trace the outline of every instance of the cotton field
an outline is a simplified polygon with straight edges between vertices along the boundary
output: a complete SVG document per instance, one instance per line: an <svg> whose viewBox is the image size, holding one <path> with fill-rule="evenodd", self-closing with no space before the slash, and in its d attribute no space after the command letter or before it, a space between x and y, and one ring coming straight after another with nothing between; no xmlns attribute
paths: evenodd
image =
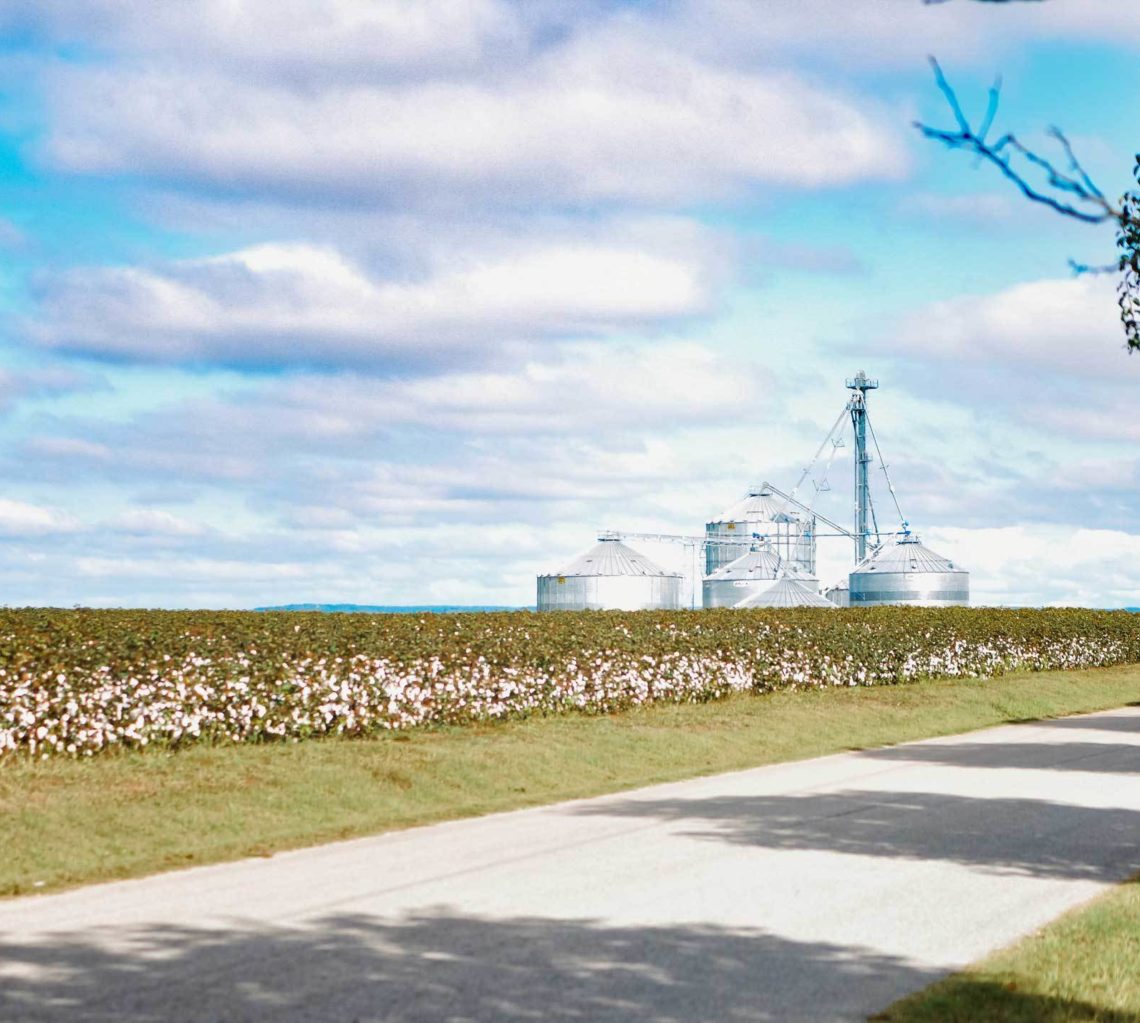
<svg viewBox="0 0 1140 1023"><path fill-rule="evenodd" d="M707 701L733 693L793 688L894 684L932 677L986 677L1010 671L1093 667L1140 661L1140 617L1116 611L881 608L857 611L605 612L538 616L527 612L424 616L16 610L0 612L0 755L84 756L124 747L177 747L194 742L265 742L573 712L606 713L650 703Z"/></svg>

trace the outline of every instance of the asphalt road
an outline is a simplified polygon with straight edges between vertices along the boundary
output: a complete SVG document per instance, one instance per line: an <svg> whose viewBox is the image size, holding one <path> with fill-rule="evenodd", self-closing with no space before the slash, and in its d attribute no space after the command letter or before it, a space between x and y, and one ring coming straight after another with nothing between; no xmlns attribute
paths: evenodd
<svg viewBox="0 0 1140 1023"><path fill-rule="evenodd" d="M751 770L600 798L429 827L259 859L0 903L0 1020L197 1021L624 1021L856 1020L1057 916L1140 869L1140 706L1123 710Z"/></svg>

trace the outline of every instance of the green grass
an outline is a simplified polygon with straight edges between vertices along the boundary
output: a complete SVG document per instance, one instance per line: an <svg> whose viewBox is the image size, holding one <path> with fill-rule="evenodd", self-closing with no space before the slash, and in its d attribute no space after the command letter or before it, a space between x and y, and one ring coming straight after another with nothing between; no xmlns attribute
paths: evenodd
<svg viewBox="0 0 1140 1023"><path fill-rule="evenodd" d="M0 760L0 895L14 895L248 856L420 824L598 794L652 783L980 728L993 724L1096 710L1140 700L1140 665L1084 671L1022 674L981 681L937 681L908 685L742 696L704 705L651 707L608 717L561 716L475 727L420 730L363 739L328 739L276 745L195 746L181 751L122 752L83 760Z"/></svg>
<svg viewBox="0 0 1140 1023"><path fill-rule="evenodd" d="M975 965L891 1006L887 1011L871 1018L895 1023L974 1023L981 1020L997 1023L1072 1023L1091 1020L1100 1023L1140 1023L1140 876L1086 906L1073 911L1033 935Z"/></svg>

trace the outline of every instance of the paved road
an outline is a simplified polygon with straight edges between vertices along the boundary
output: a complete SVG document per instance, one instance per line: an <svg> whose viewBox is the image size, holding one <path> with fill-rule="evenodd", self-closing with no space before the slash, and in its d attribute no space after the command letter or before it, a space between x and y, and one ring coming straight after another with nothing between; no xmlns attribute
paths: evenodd
<svg viewBox="0 0 1140 1023"><path fill-rule="evenodd" d="M623 1021L855 1020L1052 918L1140 868L1140 706L1118 711L751 770L607 797L435 826L282 855L0 904L0 1020L196 1021Z"/></svg>

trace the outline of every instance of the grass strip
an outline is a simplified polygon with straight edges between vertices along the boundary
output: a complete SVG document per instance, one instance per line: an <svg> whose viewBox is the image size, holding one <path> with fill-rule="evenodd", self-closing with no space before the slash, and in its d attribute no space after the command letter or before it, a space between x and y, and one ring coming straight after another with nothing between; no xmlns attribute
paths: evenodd
<svg viewBox="0 0 1140 1023"><path fill-rule="evenodd" d="M871 1019L896 1023L973 1023L982 1019L994 1023L1140 1023L1140 876L1084 906L1077 908L1035 934L969 968L900 1001Z"/></svg>
<svg viewBox="0 0 1140 1023"><path fill-rule="evenodd" d="M92 759L0 760L0 895L16 895L250 856L417 825L605 793L660 782L964 731L1002 723L1091 711L1140 700L1140 665L1078 671L1015 674L987 680L931 681L906 685L742 695L707 704L647 707L605 717L566 715L478 726L421 729L375 737L258 745L193 746L180 751L125 751Z"/></svg>

